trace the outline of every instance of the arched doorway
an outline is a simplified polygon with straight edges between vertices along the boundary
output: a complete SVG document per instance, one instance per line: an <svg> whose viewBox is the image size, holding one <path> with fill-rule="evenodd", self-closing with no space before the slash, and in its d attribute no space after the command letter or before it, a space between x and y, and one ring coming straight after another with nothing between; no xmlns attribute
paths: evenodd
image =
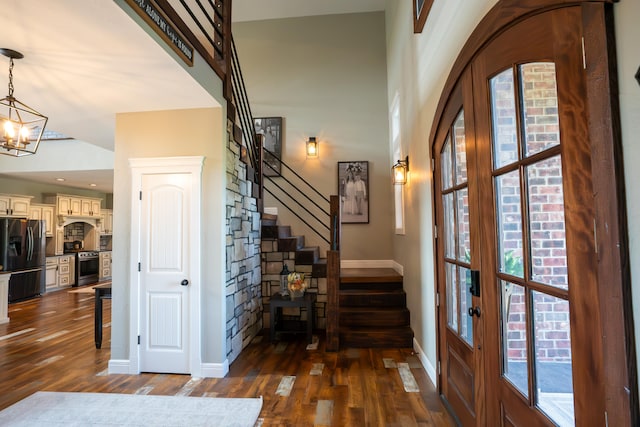
<svg viewBox="0 0 640 427"><path fill-rule="evenodd" d="M463 425L628 425L637 418L635 367L631 337L631 322L619 297L628 291L626 260L626 225L617 216L624 208L615 172L620 170L615 151L616 137L610 88L607 37L611 4L584 2L568 6L557 1L501 1L477 28L457 62L442 97L431 140L435 169L438 292L440 297L439 326L440 391Z"/></svg>

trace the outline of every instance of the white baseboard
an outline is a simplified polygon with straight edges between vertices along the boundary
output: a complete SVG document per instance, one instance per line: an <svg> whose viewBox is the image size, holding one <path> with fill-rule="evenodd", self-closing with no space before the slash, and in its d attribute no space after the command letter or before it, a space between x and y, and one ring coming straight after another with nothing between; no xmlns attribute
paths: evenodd
<svg viewBox="0 0 640 427"><path fill-rule="evenodd" d="M403 274L403 266L393 260L341 260L341 268L391 268L398 272L399 274Z"/></svg>
<svg viewBox="0 0 640 427"><path fill-rule="evenodd" d="M223 363L201 363L201 376L205 378L223 378L229 371L229 363L227 358Z"/></svg>
<svg viewBox="0 0 640 427"><path fill-rule="evenodd" d="M108 374L131 374L130 370L130 364L129 360L110 359L108 363Z"/></svg>
<svg viewBox="0 0 640 427"><path fill-rule="evenodd" d="M200 377L213 378L222 378L229 372L229 364L227 359L222 363L202 363ZM130 360L121 360L111 359L108 363L108 374L138 374L138 372L130 372Z"/></svg>
<svg viewBox="0 0 640 427"><path fill-rule="evenodd" d="M423 366L433 385L436 386L437 384L437 375L435 367L433 366L427 358L424 352L417 341L414 336L413 343L413 347L415 352L418 356L420 361Z"/></svg>

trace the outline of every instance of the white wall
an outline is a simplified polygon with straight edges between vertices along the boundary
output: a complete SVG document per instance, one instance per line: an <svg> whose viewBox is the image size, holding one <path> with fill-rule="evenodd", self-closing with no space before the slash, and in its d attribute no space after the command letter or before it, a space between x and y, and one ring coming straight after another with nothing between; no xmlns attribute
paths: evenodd
<svg viewBox="0 0 640 427"><path fill-rule="evenodd" d="M116 128L113 205L114 212L113 253L113 287L111 360L127 360L129 356L129 325L133 320L129 318L130 265L132 255L130 251L131 177L128 158L183 156L205 156L205 160L202 178L202 245L201 249L202 283L201 291L202 307L202 360L206 363L222 363L226 360L225 321L225 248L226 152L226 127L222 125L226 112L220 108L199 109L117 114L116 119Z"/></svg>
<svg viewBox="0 0 640 427"><path fill-rule="evenodd" d="M640 50L638 46L640 39L640 2L632 0L624 0L614 5L614 17L616 25L616 34L622 135L625 169L625 177L630 258L635 328L635 342L640 344L640 192L637 187L640 180L640 169L636 166L640 158L640 84L634 79L634 75L640 66ZM636 350L639 358L640 353Z"/></svg>
<svg viewBox="0 0 640 427"><path fill-rule="evenodd" d="M385 34L384 13L373 13L334 15L235 23L233 31L254 117L284 116L283 160L326 195L337 194L337 161L369 161L370 224L344 224L342 239L342 258L350 260L376 260L393 258L389 242L393 231L391 170L387 116ZM296 225L296 218L279 209L280 224L292 224L294 233L306 235L308 245L318 245L322 243L300 225ZM304 143L309 136L316 136L319 141L319 159L306 160ZM273 206L271 199L265 193L265 206Z"/></svg>
<svg viewBox="0 0 640 427"><path fill-rule="evenodd" d="M406 188L406 236L395 236L394 247L395 258L404 264L405 281L414 332L430 363L435 366L437 360L436 347L436 325L434 295L434 254L432 224L432 178L430 170L429 135L438 101L452 65L468 37L483 16L496 4L497 0L449 0L445 2L435 2L422 34L413 34L411 3L388 0L386 4L388 75L388 98L391 102L397 94L400 102L402 153L411 156L411 183ZM637 140L640 133L640 87L633 77L640 64L640 51L637 46L640 35L640 2L624 0L614 5L619 68L621 114L628 210L632 279L640 276L640 193L636 190L640 177L640 169L633 166L640 159L640 145ZM633 286L636 326L636 341L640 343L640 284Z"/></svg>
<svg viewBox="0 0 640 427"><path fill-rule="evenodd" d="M393 238L394 258L404 266L404 283L415 339L424 352L428 363L433 369L437 363L433 233L431 160L429 148L429 135L439 99L450 70L463 45L480 20L496 2L495 0L450 0L434 3L422 34L413 34L412 3L387 0L386 5L388 98L390 111L393 98L398 97L400 109L402 155L410 155L410 182L405 188L405 235L398 235ZM434 377L435 371L429 372Z"/></svg>

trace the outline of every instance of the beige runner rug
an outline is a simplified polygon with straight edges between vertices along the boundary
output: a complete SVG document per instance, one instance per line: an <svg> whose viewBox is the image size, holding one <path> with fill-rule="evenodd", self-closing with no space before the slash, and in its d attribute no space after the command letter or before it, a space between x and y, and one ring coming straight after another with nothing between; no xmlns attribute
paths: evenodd
<svg viewBox="0 0 640 427"><path fill-rule="evenodd" d="M146 395L98 393L38 392L0 411L0 425L25 427L46 426L171 426L179 427L194 426L225 426L252 427L256 424L262 405L262 398L224 398Z"/></svg>

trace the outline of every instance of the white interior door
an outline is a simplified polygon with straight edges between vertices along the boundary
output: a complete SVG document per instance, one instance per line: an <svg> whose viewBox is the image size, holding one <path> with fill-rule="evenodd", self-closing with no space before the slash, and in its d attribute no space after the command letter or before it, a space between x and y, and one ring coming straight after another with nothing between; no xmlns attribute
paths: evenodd
<svg viewBox="0 0 640 427"><path fill-rule="evenodd" d="M142 174L140 232L140 370L145 372L190 373L190 323L189 310L191 294L190 247L190 232L192 175L188 173Z"/></svg>

